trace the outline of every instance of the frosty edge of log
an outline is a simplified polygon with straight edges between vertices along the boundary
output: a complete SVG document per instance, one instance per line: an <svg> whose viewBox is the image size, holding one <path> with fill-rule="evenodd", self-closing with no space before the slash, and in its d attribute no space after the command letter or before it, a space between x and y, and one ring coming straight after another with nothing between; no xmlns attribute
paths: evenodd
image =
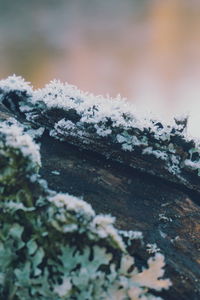
<svg viewBox="0 0 200 300"><path fill-rule="evenodd" d="M189 137L186 132L186 120L176 120L171 124L166 124L160 120L156 120L148 116L142 116L135 110L133 105L119 97L115 99L107 98L82 92L73 86L56 80L49 83L43 89L35 90L21 77L12 76L0 81L0 100L1 106L22 123L28 129L32 128L36 130L40 128L46 129L53 138L78 146L81 149L86 149L100 154L110 159L139 170L165 179L172 182L184 184L187 188L200 192L200 142Z"/></svg>

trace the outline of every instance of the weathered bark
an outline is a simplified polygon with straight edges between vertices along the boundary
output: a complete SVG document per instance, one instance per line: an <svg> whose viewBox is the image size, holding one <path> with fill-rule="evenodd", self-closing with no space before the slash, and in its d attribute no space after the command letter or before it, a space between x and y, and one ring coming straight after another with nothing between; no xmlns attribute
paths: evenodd
<svg viewBox="0 0 200 300"><path fill-rule="evenodd" d="M200 258L200 208L198 204L198 196L189 192L180 186L176 186L171 183L132 169L120 164L105 159L101 156L91 152L85 151L81 151L77 148L66 143L57 141L45 134L42 139L41 144L42 166L41 173L43 177L47 179L50 187L58 191L68 192L77 196L81 196L93 206L98 213L109 213L116 217L118 227L127 230L142 230L146 242L151 243L156 243L166 257L167 267L167 271L166 275L172 280L173 284L169 291L163 293L164 299L199 299L200 295L200 270L199 266ZM51 172L55 170L61 174L56 176ZM137 253L140 259L144 259L141 253Z"/></svg>
<svg viewBox="0 0 200 300"><path fill-rule="evenodd" d="M75 97L69 97L70 101L75 103L76 108L64 107L48 106L46 102L34 95L25 91L10 91L6 92L0 88L1 103L5 110L13 114L20 122L25 123L29 122L29 126L36 128L44 127L55 138L67 142L80 148L100 154L113 161L119 162L127 166L153 175L185 186L189 189L196 190L200 195L200 176L198 176L198 171L200 174L200 168L194 165L200 161L199 144L184 135L185 124L185 120L181 121L177 120L175 126L171 125L167 125L155 120L145 120L146 124L142 129L138 124L137 116L132 113L123 112L123 106L116 109L117 115L122 108L121 118L129 125L116 125L114 120L109 116L103 118L99 121L82 121L82 112L78 109L80 104L88 101ZM93 119L95 120L96 111L100 110L97 106L86 103L87 107L84 118L88 114L93 115ZM111 130L111 134L103 135L98 133L98 128L103 131L107 128ZM71 128L67 129L58 122L66 121L70 123ZM122 150L124 145L133 145L132 150ZM125 141L120 143L117 137L126 135ZM43 97L49 95L45 90ZM167 137L161 138L162 135ZM185 163L189 160L189 164ZM33 97L37 99L32 100ZM149 151L145 150L152 149Z"/></svg>
<svg viewBox="0 0 200 300"><path fill-rule="evenodd" d="M187 181L187 185L171 174L160 164L158 159L142 155L137 152L124 152L114 144L103 142L94 138L89 144L82 144L84 136L80 138L69 136L62 142L49 136L49 131L52 127L54 115L50 118L41 112L41 117L32 123L45 127L46 131L40 139L42 162L41 175L48 181L50 188L82 197L94 207L98 213L109 213L116 217L118 227L122 229L139 230L143 232L145 241L149 243L156 243L158 247L165 256L167 264L166 275L173 282L173 286L167 291L163 292L164 299L173 300L200 299L200 203L199 194L200 190L199 177L195 174L184 170L183 176ZM9 116L5 108L0 107L0 117L3 121ZM141 252L136 254L141 261L145 259L146 254ZM25 119L21 114L13 114L23 123ZM179 145L185 152L188 150Z"/></svg>

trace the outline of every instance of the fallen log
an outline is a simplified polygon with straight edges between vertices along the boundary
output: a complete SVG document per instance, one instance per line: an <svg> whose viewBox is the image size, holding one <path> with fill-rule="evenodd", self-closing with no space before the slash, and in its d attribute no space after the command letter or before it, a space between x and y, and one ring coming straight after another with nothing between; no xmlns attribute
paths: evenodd
<svg viewBox="0 0 200 300"><path fill-rule="evenodd" d="M165 299L173 300L178 299L199 299L200 295L200 218L199 195L200 191L199 166L199 143L186 135L185 130L185 120L176 121L171 126L153 119L145 118L141 120L127 104L120 100L110 100L83 94L74 88L54 82L42 90L34 91L25 83L17 78L12 78L0 82L0 118L9 122L14 122L9 117L14 117L24 127L27 132L33 131L41 143L41 154L42 162L41 175L49 182L49 187L59 192L67 192L73 195L82 197L94 207L98 213L109 213L116 217L118 228L129 230L138 230L143 232L145 241L150 244L150 251L153 251L152 245L156 244L165 256L167 264L167 277L171 279L173 285L170 289L159 294ZM146 253L139 251L137 255L139 261L146 261Z"/></svg>

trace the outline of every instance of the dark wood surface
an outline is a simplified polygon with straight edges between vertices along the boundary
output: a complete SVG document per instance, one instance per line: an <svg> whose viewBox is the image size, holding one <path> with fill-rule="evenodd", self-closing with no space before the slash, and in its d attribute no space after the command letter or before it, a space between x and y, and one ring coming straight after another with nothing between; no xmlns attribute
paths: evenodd
<svg viewBox="0 0 200 300"><path fill-rule="evenodd" d="M145 241L149 243L156 243L166 258L167 265L166 270L166 275L173 281L173 286L170 290L163 293L164 298L173 300L200 299L200 217L199 196L182 187L127 167L122 164L110 161L97 154L87 151L81 151L77 148L66 143L57 141L47 135L42 136L41 148L42 162L41 175L49 182L49 187L57 191L66 192L81 197L92 205L95 210L99 213L109 213L116 217L116 221L118 228L129 230L139 230L143 232ZM59 175L55 175L53 171L59 172ZM138 253L141 259L146 259Z"/></svg>

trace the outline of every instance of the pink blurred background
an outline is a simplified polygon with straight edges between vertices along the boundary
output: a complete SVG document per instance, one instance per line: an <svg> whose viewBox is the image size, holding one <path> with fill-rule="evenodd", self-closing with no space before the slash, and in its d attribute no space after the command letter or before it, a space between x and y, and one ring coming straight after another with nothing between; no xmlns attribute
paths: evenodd
<svg viewBox="0 0 200 300"><path fill-rule="evenodd" d="M0 0L0 77L2 78L14 73L23 76L27 80L32 82L35 87L41 87L51 79L57 78L75 85L84 90L99 94L109 93L112 97L119 93L133 101L144 102L167 103L171 110L175 102L193 99L200 99L200 0L70 0L51 0L35 1L20 0L16 1Z"/></svg>

